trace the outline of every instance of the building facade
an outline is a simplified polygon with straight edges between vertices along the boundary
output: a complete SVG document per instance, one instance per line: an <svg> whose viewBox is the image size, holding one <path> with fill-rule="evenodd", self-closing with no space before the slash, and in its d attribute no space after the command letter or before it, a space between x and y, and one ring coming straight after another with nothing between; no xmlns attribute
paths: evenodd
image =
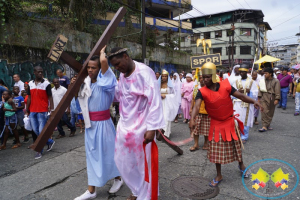
<svg viewBox="0 0 300 200"><path fill-rule="evenodd" d="M236 9L238 10L235 10L219 13L198 17L187 19L192 23L193 31L192 35L182 38L181 49L196 55L200 55L204 54L203 47L200 43L199 47L196 46L197 39L204 39L207 44L212 43L208 53L212 54L219 53L221 56L222 62L222 66L229 67L229 62L231 65L246 63L252 64L256 55L262 54L266 53L267 30L272 30L268 23L263 21L264 15L261 10ZM232 52L233 54L233 61L232 58Z"/></svg>
<svg viewBox="0 0 300 200"><path fill-rule="evenodd" d="M270 55L277 58L281 59L280 61L276 62L276 65L279 65L292 66L297 64L297 52L298 44L291 44L287 45L280 45L273 47L271 47L270 51Z"/></svg>

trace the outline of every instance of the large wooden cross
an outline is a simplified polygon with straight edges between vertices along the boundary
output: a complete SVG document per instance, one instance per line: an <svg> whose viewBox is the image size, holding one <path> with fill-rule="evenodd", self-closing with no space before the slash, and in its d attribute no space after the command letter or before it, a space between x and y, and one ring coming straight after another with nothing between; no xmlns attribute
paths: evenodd
<svg viewBox="0 0 300 200"><path fill-rule="evenodd" d="M60 59L71 67L77 72L79 72L76 80L74 84L70 85L68 90L59 104L51 115L50 119L47 122L45 126L35 142L33 149L38 152L41 152L48 140L51 136L55 128L62 117L65 111L81 85L84 81L88 74L87 71L87 65L92 56L100 54L100 50L108 43L108 41L115 31L124 16L126 12L125 8L121 7L116 13L114 17L109 24L98 41L86 60L83 65L82 65L72 57L65 52L63 50L67 42L67 38L61 35L59 35L54 43L48 56L51 60L57 61Z"/></svg>

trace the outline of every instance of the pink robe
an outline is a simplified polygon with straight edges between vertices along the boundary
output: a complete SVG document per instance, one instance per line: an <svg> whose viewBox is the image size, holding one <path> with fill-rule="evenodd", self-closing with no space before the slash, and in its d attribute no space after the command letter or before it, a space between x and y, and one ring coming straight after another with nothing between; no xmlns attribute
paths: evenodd
<svg viewBox="0 0 300 200"><path fill-rule="evenodd" d="M125 78L121 73L119 82L116 88L115 97L120 103L119 112L120 110L120 117L117 128L115 148L115 161L118 169L124 181L131 190L133 195L137 196L139 200L151 200L151 143L147 144L146 151L150 183L145 182L145 168L143 147L144 135L147 131L161 129L165 127L165 125L161 97L159 85L152 69L142 63L135 62L135 70L129 77Z"/></svg>
<svg viewBox="0 0 300 200"><path fill-rule="evenodd" d="M182 98L181 106L183 114L185 119L190 119L190 115L189 112L191 107L191 103L193 96L194 82L192 81L190 82L186 82L182 83L181 92L181 94L184 93L184 96Z"/></svg>

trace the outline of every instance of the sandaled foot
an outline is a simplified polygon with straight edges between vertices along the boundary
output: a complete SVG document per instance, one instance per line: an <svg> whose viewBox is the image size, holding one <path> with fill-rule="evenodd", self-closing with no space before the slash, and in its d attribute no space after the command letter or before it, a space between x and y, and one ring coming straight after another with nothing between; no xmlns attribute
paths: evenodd
<svg viewBox="0 0 300 200"><path fill-rule="evenodd" d="M245 144L246 144L247 141L246 140L242 140L242 143Z"/></svg>
<svg viewBox="0 0 300 200"><path fill-rule="evenodd" d="M189 150L192 152L198 150L199 150L199 145L198 147L192 146L192 148L191 146Z"/></svg>
<svg viewBox="0 0 300 200"><path fill-rule="evenodd" d="M269 130L273 130L273 128L269 126L267 129Z"/></svg>
<svg viewBox="0 0 300 200"><path fill-rule="evenodd" d="M252 171L248 170L245 172L246 168L243 170L242 170L239 165L238 167L243 177L244 175L244 178L248 178L250 176L251 172Z"/></svg>
<svg viewBox="0 0 300 200"><path fill-rule="evenodd" d="M81 129L80 134L83 133L83 129L82 131Z"/></svg>
<svg viewBox="0 0 300 200"><path fill-rule="evenodd" d="M14 145L13 144L12 149L14 149L20 147L21 145L22 144L18 143Z"/></svg>
<svg viewBox="0 0 300 200"><path fill-rule="evenodd" d="M214 179L210 182L209 186L213 187L217 187L223 179L222 179L218 181L217 181Z"/></svg>
<svg viewBox="0 0 300 200"><path fill-rule="evenodd" d="M187 122L186 118L184 121L183 119L183 123L186 123Z"/></svg>
<svg viewBox="0 0 300 200"><path fill-rule="evenodd" d="M0 150L5 150L6 148L6 146L2 145L1 147L0 145Z"/></svg>
<svg viewBox="0 0 300 200"><path fill-rule="evenodd" d="M259 132L266 132L268 130L266 129L263 128L259 129Z"/></svg>
<svg viewBox="0 0 300 200"><path fill-rule="evenodd" d="M31 149L34 145L35 144L32 144L28 146L27 149Z"/></svg>
<svg viewBox="0 0 300 200"><path fill-rule="evenodd" d="M259 122L255 121L257 122L254 122L255 125L259 125Z"/></svg>
<svg viewBox="0 0 300 200"><path fill-rule="evenodd" d="M204 145L202 149L205 150L209 150L209 146Z"/></svg>
<svg viewBox="0 0 300 200"><path fill-rule="evenodd" d="M178 120L174 120L174 123L178 123Z"/></svg>
<svg viewBox="0 0 300 200"><path fill-rule="evenodd" d="M131 195L125 200L136 200L138 198L135 196Z"/></svg>

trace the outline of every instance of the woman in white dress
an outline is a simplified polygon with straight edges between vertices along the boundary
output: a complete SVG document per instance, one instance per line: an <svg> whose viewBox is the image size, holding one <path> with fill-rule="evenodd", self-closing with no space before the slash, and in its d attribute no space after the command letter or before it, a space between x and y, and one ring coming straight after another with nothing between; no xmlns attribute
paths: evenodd
<svg viewBox="0 0 300 200"><path fill-rule="evenodd" d="M171 131L171 123L175 118L178 112L179 102L176 98L177 97L173 83L169 76L169 73L165 70L163 70L162 74L158 80L160 85L161 91L161 95L163 108L164 118L166 126L163 129L164 134L166 137L170 137Z"/></svg>

